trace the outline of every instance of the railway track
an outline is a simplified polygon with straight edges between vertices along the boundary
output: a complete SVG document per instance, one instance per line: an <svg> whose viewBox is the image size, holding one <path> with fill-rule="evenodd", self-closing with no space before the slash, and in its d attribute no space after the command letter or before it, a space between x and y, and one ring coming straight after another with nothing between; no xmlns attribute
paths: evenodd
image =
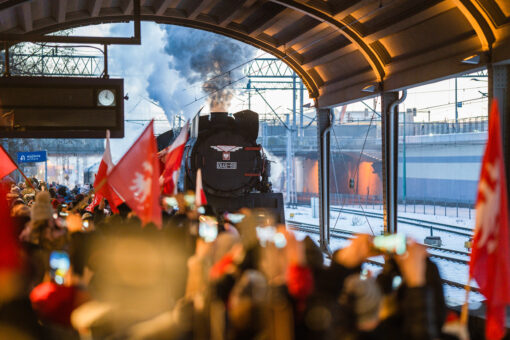
<svg viewBox="0 0 510 340"><path fill-rule="evenodd" d="M442 252L450 254L460 255L469 257L469 253L459 251L440 248L438 247L428 246L430 257L448 261L463 265L469 265L469 260L457 258L440 254ZM313 224L304 223L292 221L287 221L287 225L292 229L315 234L319 234L318 226ZM349 231L331 230L331 237L347 240L353 238L355 233ZM464 284L448 280L443 279L444 283L454 287L460 288L464 289ZM382 267L384 263L376 260L367 260L367 262L377 266ZM477 287L471 287L471 291L478 292Z"/></svg>
<svg viewBox="0 0 510 340"><path fill-rule="evenodd" d="M440 252L459 255L465 256L469 257L469 253L453 250L447 249L447 250L439 247L427 246L431 250L434 252L429 252L431 257L433 257L465 265L469 264L468 260L458 258L445 255L437 254ZM307 231L311 232L315 234L319 234L318 227L319 226L311 224L296 222L289 222L287 223L295 228L303 231ZM342 230L331 230L330 232L332 237L344 239L351 239L355 234L354 232Z"/></svg>
<svg viewBox="0 0 510 340"><path fill-rule="evenodd" d="M426 229L445 232L469 238L473 236L473 229L465 227L451 225L443 223L424 220L406 217L398 217L398 222L404 223ZM375 212L365 212L357 210L345 208L339 208L331 207L331 211L343 213L342 212L349 214L381 219L383 218L383 214Z"/></svg>

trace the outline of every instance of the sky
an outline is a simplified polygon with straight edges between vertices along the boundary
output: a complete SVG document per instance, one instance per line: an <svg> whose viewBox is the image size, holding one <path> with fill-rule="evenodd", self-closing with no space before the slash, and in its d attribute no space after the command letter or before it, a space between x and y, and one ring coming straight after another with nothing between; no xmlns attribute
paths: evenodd
<svg viewBox="0 0 510 340"><path fill-rule="evenodd" d="M208 90L214 95L221 94L220 102L225 98L231 98L230 104L225 110L235 112L248 108L248 96L246 91L238 90L214 92L217 87L222 88L232 82L233 86L225 88L243 88L246 84L240 65L256 57L271 57L264 52L226 37L203 31L170 25L162 25L151 22L143 22L141 30L142 36L142 45L127 46L123 45L113 45L109 47L109 76L124 78L125 93L130 97L125 103L125 139L112 139L112 153L115 162L123 154L140 134L150 119L155 119L156 134L164 132L179 122L192 117L203 107L203 112L209 112ZM417 108L418 113L414 120L419 121L440 121L455 119L455 81L451 79L410 89L406 100L400 107L401 112L409 108ZM468 77L458 79L457 90L458 101L463 103L458 109L459 118L487 115L487 84L486 79L480 78L476 81ZM251 92L251 109L273 118L275 111L282 120L292 112L292 91L263 91L259 93ZM90 26L74 29L72 35L133 36L133 26L129 23ZM366 106L380 105L380 100L369 99L362 103L349 104L347 110L364 111ZM311 118L314 114L313 110L307 109L304 113ZM312 103L305 92L304 104ZM214 78L213 83L209 82L204 85L204 80Z"/></svg>

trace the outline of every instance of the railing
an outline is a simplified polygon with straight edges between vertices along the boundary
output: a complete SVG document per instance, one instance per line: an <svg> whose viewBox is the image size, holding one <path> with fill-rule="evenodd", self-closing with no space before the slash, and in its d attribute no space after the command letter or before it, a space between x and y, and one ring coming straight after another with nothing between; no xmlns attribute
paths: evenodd
<svg viewBox="0 0 510 340"><path fill-rule="evenodd" d="M408 200L404 201L400 199L398 205L398 211L401 212L429 215L473 219L475 210L473 204L469 203L446 201L437 201L424 199L420 200ZM382 196L378 195L362 195L352 194L330 193L330 206L360 206L364 209L383 210L383 203ZM318 193L310 193L302 192L296 194L298 204L309 205L312 197L318 197Z"/></svg>
<svg viewBox="0 0 510 340"><path fill-rule="evenodd" d="M405 132L406 136L449 134L481 132L488 131L488 120L486 116L473 117L460 119L457 122L453 121L433 122L406 122L405 127ZM365 138L369 122L366 120L352 120L352 121L334 126L335 136L339 139ZM286 128L281 124L269 124L262 122L260 129L260 135L266 138L286 136ZM317 128L315 125L310 125L299 132L300 138L309 136L316 138ZM367 138L378 138L380 135L380 121L373 121ZM404 124L400 121L399 128L399 135L403 137L404 131Z"/></svg>
<svg viewBox="0 0 510 340"><path fill-rule="evenodd" d="M19 53L11 55L10 64L11 68L10 71L12 75L33 76L61 76L98 77L102 75L104 63L102 56L94 55L72 55L46 54L42 53L26 54ZM0 73L4 73L4 55L0 52Z"/></svg>
<svg viewBox="0 0 510 340"><path fill-rule="evenodd" d="M474 117L459 119L458 122L453 121L439 122L418 122L406 123L406 131L405 129L406 136L428 135L449 134L483 132L488 130L488 120L486 116ZM402 122L399 126L399 135L402 136L404 132Z"/></svg>

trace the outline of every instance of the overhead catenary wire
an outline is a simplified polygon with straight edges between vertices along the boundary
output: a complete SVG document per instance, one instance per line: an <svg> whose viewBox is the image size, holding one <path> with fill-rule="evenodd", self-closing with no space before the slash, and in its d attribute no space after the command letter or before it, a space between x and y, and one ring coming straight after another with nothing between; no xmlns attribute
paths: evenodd
<svg viewBox="0 0 510 340"><path fill-rule="evenodd" d="M384 7L378 7L366 13L355 20L346 24L338 28L324 36L318 39L316 39L296 50L292 53L297 53L304 49L313 45L329 37L338 33L338 31L342 31L346 28L350 27L355 24L359 22L366 17L372 15ZM200 97L181 107L181 110L202 100L210 96L210 95L220 91L250 76L249 75L245 75L237 79L229 82L229 84L223 86L207 94ZM214 76L204 81L204 83L208 82L231 73L231 72L248 64L259 57L256 56L220 74ZM88 47L97 49L101 51L98 47L86 45L65 45L66 48L81 47ZM291 54L287 54L282 58L279 59L283 61L291 56ZM385 7L396 1L397 0L393 0L384 6ZM198 85L193 85L184 90L196 87ZM59 45L49 45L47 46L60 47ZM266 67L269 67L269 63Z"/></svg>
<svg viewBox="0 0 510 340"><path fill-rule="evenodd" d="M369 107L372 111L372 114L369 125L368 125L363 144L357 164L354 176L355 180L359 182L359 168L361 161L361 157L364 151L366 144L367 139L375 117L376 111ZM375 234L369 220L365 213L365 212L360 201L360 209L362 210L367 223L373 235ZM338 138L336 135L335 129L333 129L333 135L334 135L338 150L341 151L340 144L339 146ZM335 230L340 216L340 211L337 216L333 230ZM345 166L347 164L344 157L342 153L340 153ZM336 183L336 176L335 167L333 167L334 177ZM345 204L345 197L341 204L342 208ZM337 186L337 193L338 191L338 183ZM367 104L362 101L365 105Z"/></svg>
<svg viewBox="0 0 510 340"><path fill-rule="evenodd" d="M297 53L302 50L316 43L329 37L330 35L337 34L340 29L342 31L346 28L350 27L355 24L359 22L364 18L369 16L375 13L385 7L396 1L397 0L393 0L382 7L378 7L366 13L362 16L357 19L350 22L329 33L325 36L321 38L312 41L308 44L294 51L293 53ZM200 101L210 96L210 95L220 91L250 76L249 75L245 75L235 80L231 81L226 85L219 88L206 95L200 97L189 103L184 105L182 108L188 107L189 106L200 100ZM230 73L238 68L243 66L253 61L258 58L253 58L239 65L226 71L221 74L217 75L210 79L203 82L205 83L210 81L210 80L218 78ZM282 61L292 56L287 54L282 58L278 59ZM270 66L268 65L266 68Z"/></svg>

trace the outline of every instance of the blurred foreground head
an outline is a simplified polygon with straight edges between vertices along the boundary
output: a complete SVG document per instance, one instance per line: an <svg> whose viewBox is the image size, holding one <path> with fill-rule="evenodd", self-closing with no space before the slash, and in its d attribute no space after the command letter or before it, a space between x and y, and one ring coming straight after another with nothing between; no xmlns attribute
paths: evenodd
<svg viewBox="0 0 510 340"><path fill-rule="evenodd" d="M355 317L358 329L365 331L369 331L375 329L379 322L379 313L382 296L380 289L374 278L363 278L358 274L351 275L345 280L343 292L341 299L342 304L348 308Z"/></svg>
<svg viewBox="0 0 510 340"><path fill-rule="evenodd" d="M98 302L108 306L108 314L90 322L91 327L102 327L106 324L120 327L153 317L171 308L176 299L175 282L186 279L185 266L178 265L185 262L181 257L186 256L174 250L181 248L176 240L167 239L164 234L157 231L148 232L141 228L128 227L124 221L117 224L109 227L108 232L95 242L92 247L93 258L98 259L94 266L95 276L92 283L93 294ZM81 318L88 318L88 315L82 315Z"/></svg>

